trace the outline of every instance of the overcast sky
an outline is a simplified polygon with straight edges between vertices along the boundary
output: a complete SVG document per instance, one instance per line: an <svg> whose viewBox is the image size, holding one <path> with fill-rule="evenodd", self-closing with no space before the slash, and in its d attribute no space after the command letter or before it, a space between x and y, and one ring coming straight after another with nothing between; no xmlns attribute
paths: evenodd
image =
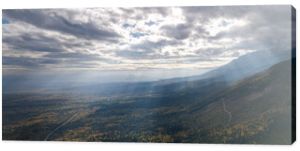
<svg viewBox="0 0 300 151"><path fill-rule="evenodd" d="M107 8L73 9L11 10L3 10L2 28L3 32L3 69L20 70L26 69L37 70L118 70L151 70L190 69L205 70L220 66L242 55L256 51L286 51L290 49L291 33L291 6L238 6L234 7L173 7L151 8Z"/></svg>

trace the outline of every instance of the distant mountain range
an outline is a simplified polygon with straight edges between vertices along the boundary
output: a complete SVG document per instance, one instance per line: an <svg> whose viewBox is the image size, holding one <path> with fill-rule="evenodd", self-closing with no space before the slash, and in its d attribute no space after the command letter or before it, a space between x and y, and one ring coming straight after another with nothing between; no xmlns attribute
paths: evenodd
<svg viewBox="0 0 300 151"><path fill-rule="evenodd" d="M191 81L203 79L209 79L213 78L217 80L217 79L222 81L231 82L236 81L255 74L264 70L281 61L289 59L291 54L289 52L285 51L255 51L257 52L250 53L240 57L220 67L208 72L201 75L192 76L188 77L178 78L167 79L159 81L161 83L170 83L184 81Z"/></svg>
<svg viewBox="0 0 300 151"><path fill-rule="evenodd" d="M128 117L125 123L129 123L133 122L141 127L136 127L135 131L143 130L154 131L158 128L163 129L164 134L179 142L202 143L244 143L277 144L291 144L292 140L291 120L291 60L287 60L278 63L260 72L231 83L225 82L217 78L183 81L172 83L163 83L153 82L133 84L115 85L111 90L109 95L115 94L124 95L122 103L109 106L104 110L100 109L90 116L92 119L99 118L106 112L115 115L126 115L139 110L148 111L138 114L142 116L147 113L152 114L145 118L138 120ZM155 121L155 125L147 124L150 121ZM126 99L130 99L129 103L125 103ZM114 91L117 87L119 91ZM158 108L163 109L158 112Z"/></svg>
<svg viewBox="0 0 300 151"><path fill-rule="evenodd" d="M239 80L252 75L256 73L258 73L270 67L275 64L288 59L289 57L288 53L283 51L276 52L275 50L274 52L268 51L259 51L252 53L242 56L237 59L234 60L228 64L223 66L201 76L208 77L219 77L224 79L229 82Z"/></svg>
<svg viewBox="0 0 300 151"><path fill-rule="evenodd" d="M45 126L51 134L51 126L46 121L50 118L60 118L66 113L77 113L81 115L58 131L52 139L57 140L110 141L125 141L162 142L215 143L288 144L292 144L292 117L291 112L292 102L291 59L283 60L257 61L264 58L256 57L257 66L238 64L248 62L244 59L252 56L244 56L216 70L201 76L150 82L102 84L87 85L78 87L67 87L23 94L4 94L5 121L25 115L24 111L34 113L39 110L55 109L47 111L45 116L37 116L39 120L31 119L19 122L20 126L11 131L7 127L4 131L3 138L9 140L42 140L46 135ZM247 67L249 71L240 73L241 67ZM233 69L237 76L228 79L219 77L232 77ZM33 124L37 121L44 121L42 125ZM23 125L31 122L32 126ZM10 98L17 98L12 102ZM56 115L57 111L63 113ZM258 67L260 62L263 67ZM11 112L7 111L12 108Z"/></svg>
<svg viewBox="0 0 300 151"><path fill-rule="evenodd" d="M206 85L210 85L217 84L216 86L220 87L220 82L223 85L229 84L262 71L279 62L288 58L288 53L284 51L276 51L272 52L268 51L257 51L240 57L223 66L211 71L201 75L186 77L167 79L157 81L143 82L129 82L107 83L96 83L98 82L77 85L72 83L67 83L64 81L54 83L42 84L43 82L38 81L38 77L36 81L26 81L26 79L20 79L16 80L12 77L3 77L3 83L4 87L3 88L4 92L17 92L40 91L72 91L84 93L92 93L100 95L130 94L130 95L142 93L157 93L166 92L177 91L183 88L194 86L198 86L203 87Z"/></svg>

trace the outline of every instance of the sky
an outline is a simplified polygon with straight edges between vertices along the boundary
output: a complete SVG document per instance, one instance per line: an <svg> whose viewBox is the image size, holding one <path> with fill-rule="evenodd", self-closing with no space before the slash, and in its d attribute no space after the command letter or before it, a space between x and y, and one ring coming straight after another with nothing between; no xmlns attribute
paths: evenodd
<svg viewBox="0 0 300 151"><path fill-rule="evenodd" d="M199 74L223 65L243 55L258 51L285 51L290 49L291 39L291 6L244 6L182 7L156 7L134 8L93 8L71 9L31 9L3 10L2 29L3 71L6 73L45 72L57 73L72 72L128 72L132 71L140 74L153 72L156 77L161 76L162 71L170 77L180 73L184 76Z"/></svg>

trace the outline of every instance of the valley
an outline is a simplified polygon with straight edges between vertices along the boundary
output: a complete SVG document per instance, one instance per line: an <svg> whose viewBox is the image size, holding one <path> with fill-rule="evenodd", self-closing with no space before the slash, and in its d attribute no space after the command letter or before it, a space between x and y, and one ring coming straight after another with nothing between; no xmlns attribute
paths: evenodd
<svg viewBox="0 0 300 151"><path fill-rule="evenodd" d="M263 71L230 83L220 78L199 78L183 80L115 84L111 85L111 89L105 89L101 86L96 85L86 86L83 92L76 88L64 89L59 92L55 91L28 92L18 93L3 93L3 139L7 140L66 141L92 141L115 142L160 142L169 143L173 142L184 143L231 143L290 144L291 132L291 112L291 71L290 67L291 59L274 65Z"/></svg>

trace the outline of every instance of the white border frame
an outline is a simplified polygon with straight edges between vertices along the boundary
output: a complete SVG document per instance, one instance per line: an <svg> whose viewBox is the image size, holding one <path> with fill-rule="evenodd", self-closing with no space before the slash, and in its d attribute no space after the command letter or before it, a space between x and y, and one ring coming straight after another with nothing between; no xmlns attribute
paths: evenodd
<svg viewBox="0 0 300 151"><path fill-rule="evenodd" d="M105 143L97 142L93 143L77 142L34 142L14 141L0 141L0 146L1 150L15 150L22 151L26 150L37 151L43 150L47 151L60 150L69 150L75 151L84 150L88 151L93 150L129 150L134 151L143 150L150 151L163 150L167 151L170 150L174 151L185 150L187 151L198 150L210 151L208 150L219 151L223 150L238 151L242 150L245 151L257 151L264 150L262 151L270 150L274 151L283 150L300 150L300 140L296 141L292 146L266 145L232 145L228 144L224 145L218 144L217 145L211 144L175 144L153 143ZM71 8L94 7L139 7L143 6L147 7L156 6L204 6L227 5L276 5L280 4L289 5L293 5L296 9L300 7L296 0L254 0L250 1L240 0L167 0L48 0L50 1L42 0L1 0L0 5L1 9L31 8ZM1 95L1 113L0 111L1 123L0 130L1 134L0 138L2 139L2 94ZM297 84L298 87L297 92L299 95L299 71L296 76L298 77ZM298 14L297 16L297 36L299 31ZM0 46L1 48L0 54L2 55L2 35L0 38L1 42ZM299 112L297 112L297 123L299 120ZM300 102L297 102L297 108L299 109ZM297 124L297 130L300 131L300 126ZM2 76L2 63L1 64L1 78ZM297 68L298 72L300 67L298 63ZM299 53L297 53L297 58L299 58ZM0 62L2 62L2 58L0 56ZM299 138L298 131L297 133L297 138ZM2 23L1 25L1 34L2 32ZM2 86L0 88L1 92L2 92ZM2 85L2 81L1 79L0 84ZM2 17L2 10L0 13Z"/></svg>

